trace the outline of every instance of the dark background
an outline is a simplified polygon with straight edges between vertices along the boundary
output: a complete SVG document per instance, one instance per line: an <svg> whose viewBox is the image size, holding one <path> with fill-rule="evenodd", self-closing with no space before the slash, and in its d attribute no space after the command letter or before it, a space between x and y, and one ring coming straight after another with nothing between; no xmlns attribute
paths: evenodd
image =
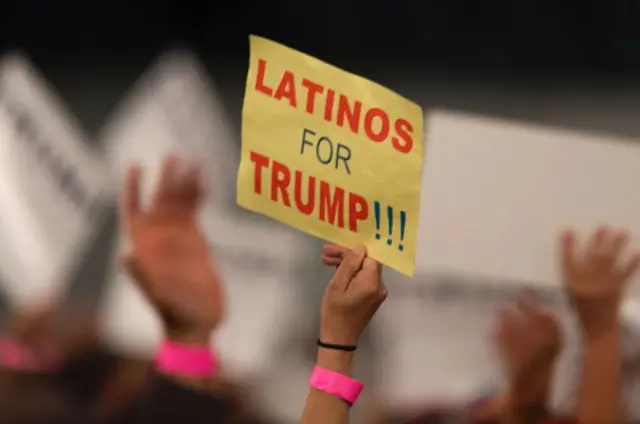
<svg viewBox="0 0 640 424"><path fill-rule="evenodd" d="M176 40L190 43L209 59L241 63L246 60L246 34L253 32L276 39L342 66L415 66L417 70L425 66L466 72L472 70L521 72L534 70L632 74L640 68L638 49L640 38L640 4L632 0L432 0L425 1L331 0L308 2L288 0L248 0L233 2L123 0L101 1L73 1L22 0L10 2L2 12L0 33L5 47L24 46L44 61L61 62L63 57L97 61L107 58L120 61L144 61L153 52Z"/></svg>
<svg viewBox="0 0 640 424"><path fill-rule="evenodd" d="M267 0L222 1L128 0L94 1L66 0L15 0L6 2L0 15L0 50L24 49L60 90L90 131L96 131L117 99L159 53L169 46L187 45L199 54L216 80L224 86L242 85L248 57L248 34L254 33L272 38L342 67L393 86L397 76L407 79L471 79L488 84L507 81L535 83L554 81L595 81L599 84L617 84L637 80L640 69L640 2L632 0L386 0L325 0L321 1ZM409 97L417 97L412 92L402 92ZM86 105L89 94L94 101Z"/></svg>
<svg viewBox="0 0 640 424"><path fill-rule="evenodd" d="M8 0L0 14L0 52L18 48L26 50L34 62L57 87L90 132L97 131L115 102L161 51L172 46L188 46L198 53L223 91L242 86L248 57L248 33L263 35L390 86L408 97L425 102L412 86L403 86L402 81L474 80L490 86L507 82L548 85L549 81L604 85L627 84L638 79L640 68L640 2L632 0L386 0L325 0L321 1L267 0L222 1L132 0L91 1L69 0ZM223 94L233 116L237 116L241 102L236 95ZM459 107L458 103L443 101L444 106Z"/></svg>
<svg viewBox="0 0 640 424"><path fill-rule="evenodd" d="M248 35L253 33L266 36L379 82L428 107L442 107L573 128L640 137L640 21L640 1L626 0L417 0L230 1L120 0L101 1L81 0L18 0L4 2L0 17L0 53L21 48L54 85L93 141L119 99L160 53L173 46L191 48L202 58L216 85L236 129L240 123L243 88L248 59ZM75 286L99 293L113 236L114 219L110 220L82 266Z"/></svg>

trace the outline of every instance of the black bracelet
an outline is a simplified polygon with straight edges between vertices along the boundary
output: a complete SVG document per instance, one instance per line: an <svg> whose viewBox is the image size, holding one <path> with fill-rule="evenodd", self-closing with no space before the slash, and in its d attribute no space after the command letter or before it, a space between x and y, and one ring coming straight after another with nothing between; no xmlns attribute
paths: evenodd
<svg viewBox="0 0 640 424"><path fill-rule="evenodd" d="M337 344L325 343L318 339L317 341L317 345L322 348L336 350L351 352L355 351L358 347L354 345L341 345Z"/></svg>

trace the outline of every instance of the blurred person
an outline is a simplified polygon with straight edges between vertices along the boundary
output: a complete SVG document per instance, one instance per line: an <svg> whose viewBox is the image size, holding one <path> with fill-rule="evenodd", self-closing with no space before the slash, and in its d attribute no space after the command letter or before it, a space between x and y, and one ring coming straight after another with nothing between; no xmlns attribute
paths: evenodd
<svg viewBox="0 0 640 424"><path fill-rule="evenodd" d="M58 366L64 349L61 345L55 330L54 320L56 309L56 302L48 301L37 305L18 309L11 311L9 321L8 330L0 339L0 366L5 371L5 376L10 374L10 370L30 371L34 372L51 370Z"/></svg>
<svg viewBox="0 0 640 424"><path fill-rule="evenodd" d="M561 246L561 265L565 287L571 301L572 308L580 325L583 347L582 371L578 389L578 398L576 414L578 420L581 424L624 423L622 393L622 368L621 305L627 284L636 272L640 263L640 255L636 250L627 257L623 256L629 240L627 232L606 227L599 227L586 242L578 243L576 234L569 229L563 234Z"/></svg>
<svg viewBox="0 0 640 424"><path fill-rule="evenodd" d="M218 365L214 354L210 349L210 341L223 318L225 304L221 276L211 256L206 238L198 223L198 212L205 195L200 168L193 166L186 167L176 156L168 156L164 162L150 207L143 211L140 196L142 169L137 166L130 167L120 206L120 217L131 244L131 250L123 259L123 263L161 318L165 332L166 340L155 362L155 370L141 400L135 422L164 423L186 422L193 423L227 422L231 419L232 406L221 390L224 386L217 377Z"/></svg>
<svg viewBox="0 0 640 424"><path fill-rule="evenodd" d="M91 408L98 410L103 415L113 415L137 393L143 389L144 381L140 371L143 367L135 362L114 355L100 343L94 313L66 312L67 318L61 326L58 321L62 302L56 298L31 307L21 308L12 312L7 333L0 341L0 365L4 370L0 379L6 386L6 391L14 391L15 383L28 378L32 387L39 381L62 391L76 411L85 411ZM43 378L35 379L36 374Z"/></svg>
<svg viewBox="0 0 640 424"><path fill-rule="evenodd" d="M515 301L498 312L498 316L492 339L497 351L508 382L506 392L479 399L471 405L471 413L477 421L520 422L534 422L550 418L551 414L548 408L548 404L555 367L563 346L563 337L558 319L551 311L546 309L541 300L532 295L524 294Z"/></svg>
<svg viewBox="0 0 640 424"><path fill-rule="evenodd" d="M207 244L197 224L198 207L204 194L199 177L199 170L194 167L184 169L178 159L170 156L164 165L151 207L143 211L140 206L139 193L141 169L133 166L129 171L121 205L121 217L132 244L131 252L124 258L124 263L162 318L167 339L156 359L155 369L149 374L147 382L127 421L112 419L113 423L174 423L183 420L190 423L230 422L232 409L230 402L221 394L219 381L215 377L216 365L208 342L224 315L224 301L220 278L215 265L211 262ZM73 410L63 392L51 385L45 385L46 376L34 375L34 379L27 377L13 383L11 387L25 390L11 390L14 395L31 393L34 388L26 385L35 382L42 392L42 401L37 408L31 408L16 399L8 408L0 408L0 422L62 423L104 422Z"/></svg>
<svg viewBox="0 0 640 424"><path fill-rule="evenodd" d="M149 290L165 290L163 281L154 284L156 274L149 276L144 273L155 272L172 273L162 278L180 280L177 270L193 262L199 266L203 281L194 279L194 284L209 284L203 277L219 279L217 267L211 261L207 243L206 262L201 243L206 241L195 220L197 209L205 194L196 168L182 169L181 163L176 157L168 157L157 186L151 209L143 213L138 199L141 170L135 167L130 170L130 176L121 205L121 218L133 244L132 255L123 259L123 264L148 296L152 303L165 294ZM117 356L100 344L93 351L66 367L63 374L75 393L85 394L84 404L89 403L89 413L95 420L102 421L130 422L138 413L138 401L153 377L153 362ZM232 382L218 376L207 383L215 395L223 400L225 413L243 418L251 415L244 404L242 389ZM150 268L147 262L155 258L151 255L173 255L175 269L160 269ZM164 312L166 305L157 306L163 320L173 327L181 323L181 317L175 317ZM174 178L183 179L187 191L172 194ZM182 300L178 297L170 300L182 307L191 298ZM181 218L180 225L168 225L172 217ZM210 305L211 311L220 309L221 305ZM171 280L167 284L167 290L179 290L169 284ZM172 261L166 260L164 266L172 265ZM208 300L193 296L200 302ZM172 335L172 340L183 336ZM156 246L163 241L164 246ZM187 341L188 347L194 343ZM168 251L160 251L162 247Z"/></svg>
<svg viewBox="0 0 640 424"><path fill-rule="evenodd" d="M78 417L73 403L63 392L59 391L47 376L36 374L25 374L13 379L10 390L3 390L0 396L0 422L4 423L45 424L84 424L82 417Z"/></svg>
<svg viewBox="0 0 640 424"><path fill-rule="evenodd" d="M504 392L490 392L483 395L468 405L432 407L399 420L407 424L421 424L469 420L478 423L531 423L544 422L553 418L548 408L548 403L555 365L563 346L561 331L557 317L543 306L541 300L526 293L498 312L492 339L503 365L508 384Z"/></svg>
<svg viewBox="0 0 640 424"><path fill-rule="evenodd" d="M22 308L12 311L7 332L0 341L0 422L49 423L70 423L75 422L78 410L73 398L57 384L56 380L60 369L64 366L64 362L80 353L86 341L85 336L80 328L68 328L62 333L55 325L59 302L55 300L49 300L38 305Z"/></svg>

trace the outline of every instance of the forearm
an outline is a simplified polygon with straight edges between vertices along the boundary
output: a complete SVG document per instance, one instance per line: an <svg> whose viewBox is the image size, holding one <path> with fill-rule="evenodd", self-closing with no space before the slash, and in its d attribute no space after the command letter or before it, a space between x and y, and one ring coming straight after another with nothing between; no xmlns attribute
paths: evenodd
<svg viewBox="0 0 640 424"><path fill-rule="evenodd" d="M350 405L342 399L315 389L310 388L301 421L301 424L348 424L349 420ZM353 353L340 351L327 350L321 348L318 352L317 364L322 367L350 377L352 373L352 365Z"/></svg>
<svg viewBox="0 0 640 424"><path fill-rule="evenodd" d="M546 360L544 363L534 366L526 376L513 384L510 395L512 406L512 416L511 420L516 423L536 423L548 416L547 404L549 397L555 362L554 360Z"/></svg>
<svg viewBox="0 0 640 424"><path fill-rule="evenodd" d="M580 384L577 415L581 424L617 423L621 421L621 343L619 326L615 325L611 330L596 338L586 338L585 343L581 383Z"/></svg>

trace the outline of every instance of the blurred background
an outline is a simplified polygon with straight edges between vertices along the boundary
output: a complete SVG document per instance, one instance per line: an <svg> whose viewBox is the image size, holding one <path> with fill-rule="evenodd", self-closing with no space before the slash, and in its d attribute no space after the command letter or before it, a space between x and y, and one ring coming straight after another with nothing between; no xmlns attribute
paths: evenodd
<svg viewBox="0 0 640 424"><path fill-rule="evenodd" d="M97 2L24 0L7 3L0 14L0 53L22 50L50 83L85 130L88 143L98 143L103 126L125 94L161 53L171 48L187 48L197 55L215 86L232 134L232 149L239 150L241 111L248 60L248 34L263 35L380 83L427 107L452 109L564 127L634 137L640 135L640 3L629 0L594 1L590 0L505 0L394 1L327 0L322 2L266 1L220 2L180 1L125 1ZM312 362L316 314L319 298L330 273L318 263L320 241L302 236L302 242L309 247L310 258L297 268L298 283L290 286L305 313L293 337L298 342L290 348L285 339L281 349L299 352L300 372L290 377L302 387L306 385L306 371ZM70 296L72 304L99 306L106 293L113 252L117 245L115 217L112 213L95 242L88 248L73 275ZM294 395L284 377L275 382L264 376L264 381L251 382L261 394L256 402L266 415L281 422L294 422L300 396L289 403L293 412L282 412L276 402ZM374 370L382 331L370 338L366 369ZM231 210L258 224L284 231L281 225L236 209ZM2 313L5 317L10 305L4 300Z"/></svg>

